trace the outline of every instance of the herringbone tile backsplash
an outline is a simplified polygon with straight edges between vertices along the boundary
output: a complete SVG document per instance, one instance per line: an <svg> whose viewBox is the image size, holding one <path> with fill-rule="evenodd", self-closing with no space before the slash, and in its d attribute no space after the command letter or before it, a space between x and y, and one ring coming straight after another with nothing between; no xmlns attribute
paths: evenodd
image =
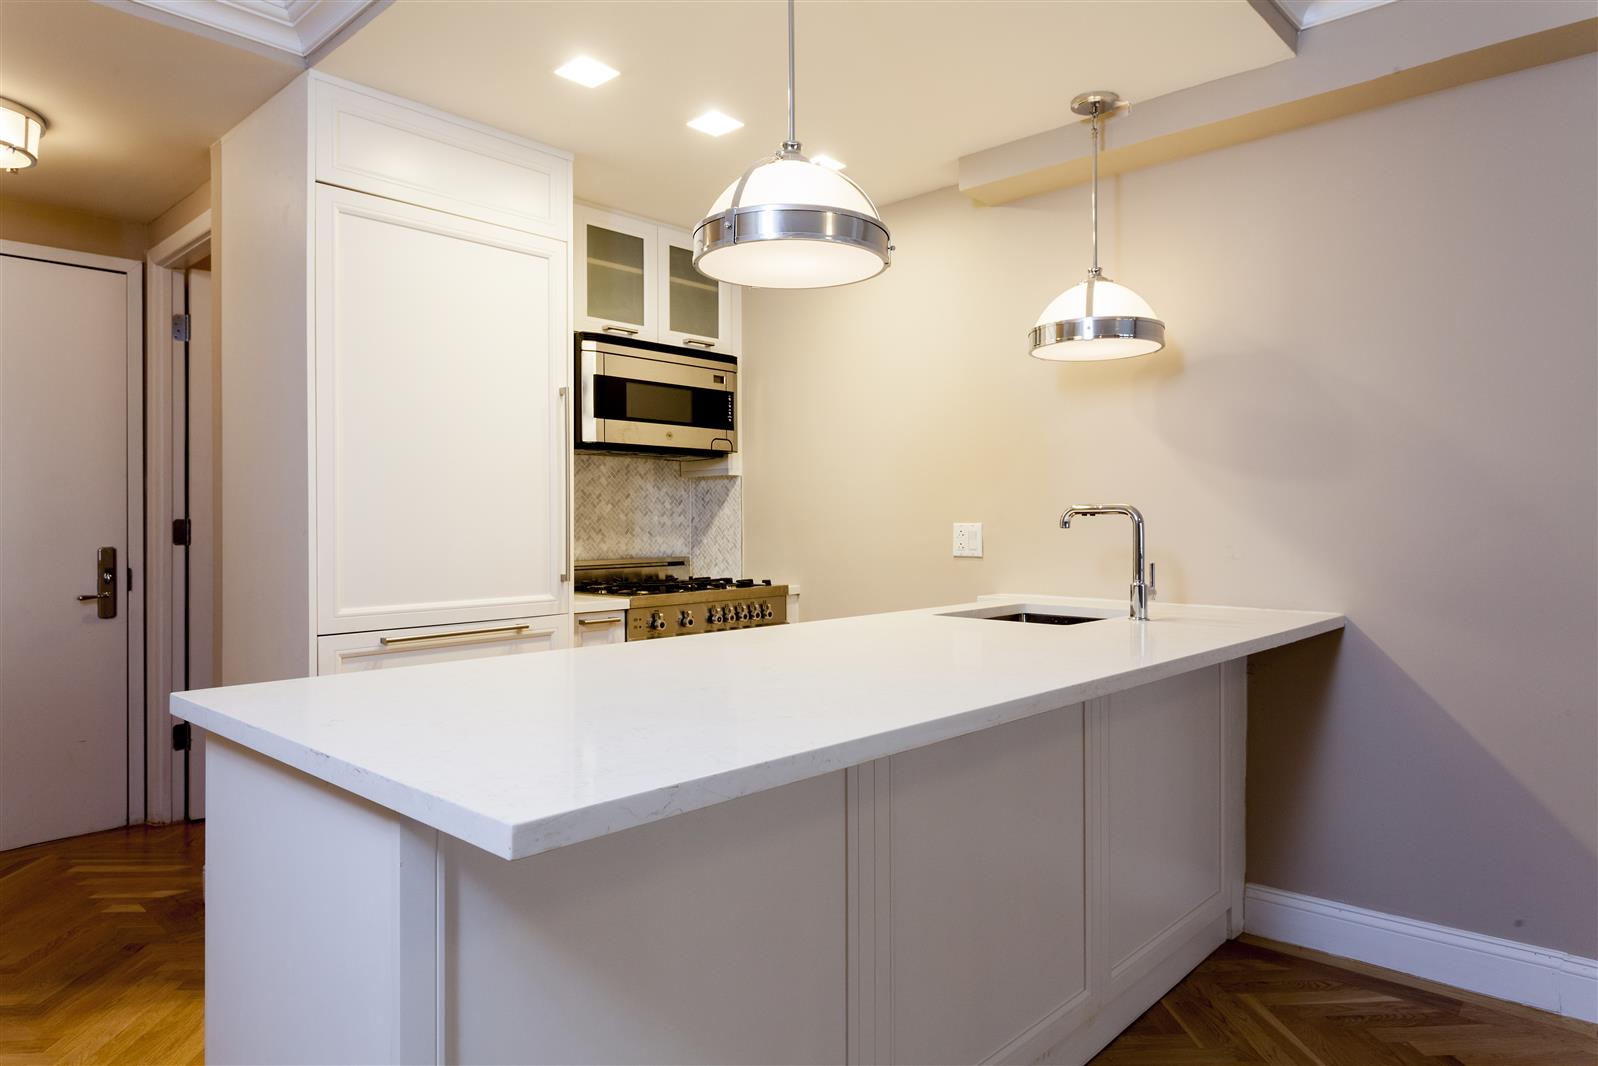
<svg viewBox="0 0 1598 1066"><path fill-rule="evenodd" d="M741 478L682 478L676 461L629 456L577 454L574 469L574 551L578 560L679 556L690 559L692 574L707 576L741 576Z"/></svg>

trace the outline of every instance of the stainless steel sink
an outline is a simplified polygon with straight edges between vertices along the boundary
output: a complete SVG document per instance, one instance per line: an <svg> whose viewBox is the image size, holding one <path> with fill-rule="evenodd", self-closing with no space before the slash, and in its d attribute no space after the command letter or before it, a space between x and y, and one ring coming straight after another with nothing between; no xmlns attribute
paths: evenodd
<svg viewBox="0 0 1598 1066"><path fill-rule="evenodd" d="M1047 606L1015 602L1007 603L1000 602L989 606L946 613L944 617L971 618L1046 625L1061 626L1104 620L1113 615L1072 613L1073 608L1054 608Z"/></svg>
<svg viewBox="0 0 1598 1066"><path fill-rule="evenodd" d="M980 616L992 620L1053 625L1071 625L1086 622L1103 620L1099 618L1023 611L1022 612Z"/></svg>

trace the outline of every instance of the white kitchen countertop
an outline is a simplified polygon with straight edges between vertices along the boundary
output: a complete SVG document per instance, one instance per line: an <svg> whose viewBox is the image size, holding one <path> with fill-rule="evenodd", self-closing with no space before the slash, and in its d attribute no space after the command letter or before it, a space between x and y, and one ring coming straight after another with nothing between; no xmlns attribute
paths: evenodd
<svg viewBox="0 0 1598 1066"><path fill-rule="evenodd" d="M1338 629L1345 621L1340 614L1156 604L1146 625L1127 620L1125 601L1031 596L990 596L972 604L371 672L202 690L172 696L171 713L211 732L507 859L521 858ZM1068 626L1032 625L940 616L942 612L1007 603L1050 604L1106 616L1104 621Z"/></svg>

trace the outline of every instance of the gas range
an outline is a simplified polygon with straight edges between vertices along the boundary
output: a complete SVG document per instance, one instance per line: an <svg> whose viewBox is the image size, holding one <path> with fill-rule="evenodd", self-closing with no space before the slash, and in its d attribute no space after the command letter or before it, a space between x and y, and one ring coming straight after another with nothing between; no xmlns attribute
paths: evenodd
<svg viewBox="0 0 1598 1066"><path fill-rule="evenodd" d="M575 590L579 593L627 598L625 640L629 641L691 635L699 633L782 624L786 622L787 586L745 578L714 578L689 576L687 559L635 559L631 560L599 560L577 563Z"/></svg>

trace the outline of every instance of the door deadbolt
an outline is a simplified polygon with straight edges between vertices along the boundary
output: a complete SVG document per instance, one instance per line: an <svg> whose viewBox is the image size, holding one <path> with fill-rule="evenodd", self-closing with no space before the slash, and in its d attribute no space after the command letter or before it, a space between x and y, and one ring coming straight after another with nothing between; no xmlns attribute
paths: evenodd
<svg viewBox="0 0 1598 1066"><path fill-rule="evenodd" d="M108 619L115 618L117 613L117 570L116 559L117 553L115 547L106 546L99 549L97 553L97 592L93 594L80 594L75 598L80 602L96 602L97 614L100 619Z"/></svg>

